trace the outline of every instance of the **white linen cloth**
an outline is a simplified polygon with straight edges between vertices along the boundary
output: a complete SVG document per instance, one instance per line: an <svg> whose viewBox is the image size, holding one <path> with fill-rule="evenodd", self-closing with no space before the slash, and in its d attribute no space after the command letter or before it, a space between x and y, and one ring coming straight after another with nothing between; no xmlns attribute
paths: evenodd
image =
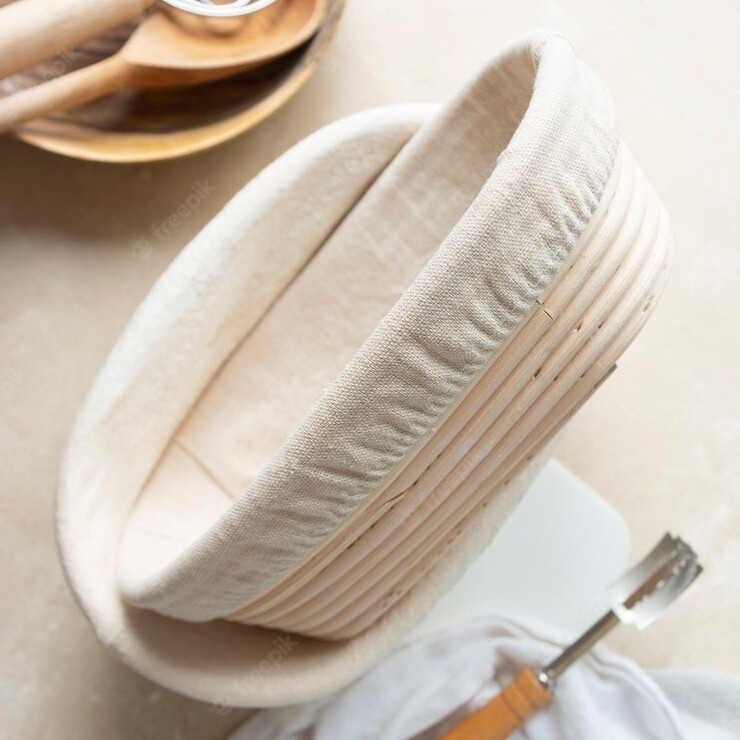
<svg viewBox="0 0 740 740"><path fill-rule="evenodd" d="M573 638L552 626L497 617L473 620L407 645L351 686L326 700L259 712L234 733L230 740L395 740L435 738L500 691L523 667L545 665ZM654 674L676 696L692 697L684 712L672 704L655 680L635 663L599 645L564 674L555 688L553 700L511 737L532 740L695 740L726 740L739 737L732 729L740 729L740 679L698 673L694 680L683 672L664 671ZM734 717L731 707L733 693L736 699Z"/></svg>

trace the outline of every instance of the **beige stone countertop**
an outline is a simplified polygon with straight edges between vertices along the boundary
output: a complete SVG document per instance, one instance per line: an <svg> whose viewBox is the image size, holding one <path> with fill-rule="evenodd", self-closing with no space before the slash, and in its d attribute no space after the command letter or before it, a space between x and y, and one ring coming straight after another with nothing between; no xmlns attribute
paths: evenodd
<svg viewBox="0 0 740 740"><path fill-rule="evenodd" d="M620 630L610 643L648 667L691 666L740 671L740 283L738 155L740 40L740 3L734 0L701 3L677 0L600 3L584 0L505 2L498 0L350 0L329 58L305 88L284 108L257 129L210 152L177 161L147 166L114 166L73 161L0 137L0 646L0 737L99 739L222 738L244 713L225 712L169 693L128 670L99 646L65 584L54 547L52 503L59 459L74 416L99 365L149 286L193 235L263 166L315 128L352 112L387 103L444 99L493 53L518 36L538 27L556 28L566 34L612 89L621 115L623 135L671 213L675 235L675 264L667 290L648 326L620 362L619 369L570 424L558 453L561 460L619 509L632 530L636 558L667 529L684 536L700 553L707 573L649 634ZM199 206L185 218L168 220L196 187L202 190Z"/></svg>

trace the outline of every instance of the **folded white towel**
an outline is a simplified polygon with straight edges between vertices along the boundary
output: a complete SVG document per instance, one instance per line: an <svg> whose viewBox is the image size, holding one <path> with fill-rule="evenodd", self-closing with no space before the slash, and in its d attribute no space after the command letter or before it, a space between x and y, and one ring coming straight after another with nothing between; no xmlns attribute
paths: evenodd
<svg viewBox="0 0 740 740"><path fill-rule="evenodd" d="M523 667L547 664L571 638L557 629L538 623L492 617L471 621L413 643L391 656L358 682L327 700L259 712L233 734L231 740L394 740L435 738L474 709L490 700ZM655 681L640 666L600 645L560 678L553 701L511 737L534 740L593 740L598 737L613 740L728 740L738 736L729 729L724 729L695 713L682 712L672 704ZM740 681L720 676L709 682L692 682L691 696L703 707L721 705L723 697L740 696ZM740 708L736 706L735 717L725 716L725 727L740 727ZM675 694L685 681L663 671ZM696 690L702 685L709 691Z"/></svg>

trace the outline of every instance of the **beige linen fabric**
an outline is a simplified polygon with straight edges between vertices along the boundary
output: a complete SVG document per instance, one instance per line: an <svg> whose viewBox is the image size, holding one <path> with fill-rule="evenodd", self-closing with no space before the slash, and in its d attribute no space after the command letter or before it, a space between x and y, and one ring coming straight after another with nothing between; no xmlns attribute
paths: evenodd
<svg viewBox="0 0 740 740"><path fill-rule="evenodd" d="M431 118L429 107L397 107L355 116L317 133L282 157L245 188L181 254L141 306L94 385L72 435L62 474L58 507L58 533L63 561L73 588L102 641L148 677L197 698L244 706L265 706L306 700L347 684L387 652L453 582L505 519L542 461L535 461L419 584L382 619L357 638L333 645L296 636L269 672L259 667L275 649L278 633L214 620L243 606L297 567L364 500L465 389L477 372L536 303L574 247L598 205L618 150L617 124L610 96L563 38L539 35L518 44L488 65L458 97ZM182 538L136 560L136 540L120 560L117 546L132 508L177 429L227 358L250 338L322 251L337 243L384 244L391 251L397 234L416 245L424 222L432 223L428 260L402 294L267 462L258 468L237 500L215 503L199 518L196 500ZM383 223L384 207L395 204L409 221ZM474 160L482 145L489 147L486 161Z"/></svg>
<svg viewBox="0 0 740 740"><path fill-rule="evenodd" d="M183 619L203 621L227 615L267 590L297 566L358 507L467 386L488 358L530 310L564 261L596 208L614 162L618 138L614 111L608 94L563 38L551 37L521 43L485 68L468 87L415 135L353 207L321 249L321 255L340 249L368 253L380 262L404 251L420 257L410 264L419 274L388 313L372 318L379 323L276 452L268 458L233 504L181 551L154 558L135 540L127 549L133 563L122 569L121 586L130 603ZM192 243L187 258L209 260L217 246L205 236ZM250 223L243 222L241 251L259 250ZM313 299L326 313L343 309L328 292ZM254 275L243 271L244 290L251 292ZM234 254L234 269L245 257ZM252 193L263 186L259 179L251 187ZM218 456L210 470L220 471Z"/></svg>

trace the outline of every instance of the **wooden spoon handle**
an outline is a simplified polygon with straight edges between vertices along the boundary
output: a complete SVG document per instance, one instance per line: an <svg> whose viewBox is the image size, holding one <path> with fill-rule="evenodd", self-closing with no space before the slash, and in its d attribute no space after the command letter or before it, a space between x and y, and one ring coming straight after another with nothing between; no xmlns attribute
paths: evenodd
<svg viewBox="0 0 740 740"><path fill-rule="evenodd" d="M550 702L551 694L538 680L532 669L525 669L493 699L464 719L450 731L442 736L441 740L505 740L540 708Z"/></svg>
<svg viewBox="0 0 740 740"><path fill-rule="evenodd" d="M121 54L116 54L102 61L33 87L21 91L0 99L0 132L5 132L29 120L54 112L68 109L118 90L126 86L131 78L131 69Z"/></svg>
<svg viewBox="0 0 740 740"><path fill-rule="evenodd" d="M135 17L152 4L155 0L18 0L0 10L0 78L6 77L71 48L86 40Z"/></svg>

